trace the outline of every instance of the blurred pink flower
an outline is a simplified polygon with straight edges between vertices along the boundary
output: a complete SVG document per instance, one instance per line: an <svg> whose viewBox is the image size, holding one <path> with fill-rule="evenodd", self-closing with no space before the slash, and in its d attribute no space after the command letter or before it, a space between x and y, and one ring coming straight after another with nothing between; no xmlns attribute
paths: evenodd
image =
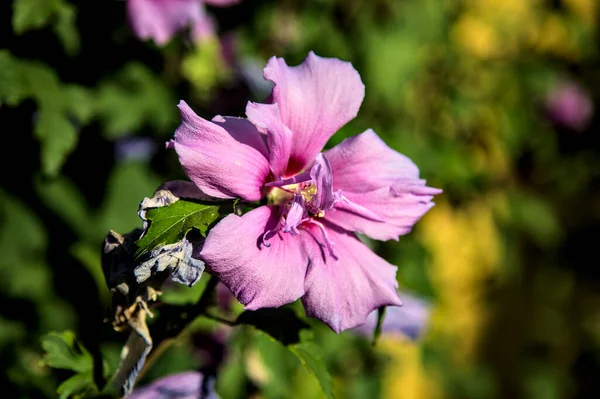
<svg viewBox="0 0 600 399"><path fill-rule="evenodd" d="M400 334L412 340L418 339L422 334L427 326L430 316L430 306L429 302L417 297L403 293L398 293L403 305L400 307L390 307L386 309L385 315L381 329L382 334ZM378 318L378 312L374 311L369 315L365 324L353 330L355 332L361 335L368 337L372 336L376 327Z"/></svg>
<svg viewBox="0 0 600 399"><path fill-rule="evenodd" d="M588 125L593 114L593 104L589 93L577 83L573 81L565 81L558 84L550 90L546 97L546 110L551 120L560 125L573 130L584 130Z"/></svg>
<svg viewBox="0 0 600 399"><path fill-rule="evenodd" d="M214 390L212 381L208 383L204 381L204 374L194 371L190 371L168 376L157 380L146 386L135 389L128 397L128 399L196 399L200 398L213 399L218 399L219 397Z"/></svg>
<svg viewBox="0 0 600 399"><path fill-rule="evenodd" d="M181 163L188 176L203 193L219 198L241 198L248 201L266 199L268 203L240 216L230 214L209 232L200 254L208 270L219 278L248 310L281 306L301 298L308 315L320 319L337 332L360 325L373 310L381 306L401 304L397 293L396 268L374 253L355 236L355 231L380 240L396 239L407 232L434 205L430 200L442 191L425 186L417 167L410 159L390 148L371 130L346 140L325 153L320 152L331 136L356 115L364 97L364 88L359 75L350 63L330 58L321 58L311 52L302 64L291 68L280 58L270 58L263 75L275 84L267 104L247 103L247 119L217 116L211 122L198 117L184 101L179 104L182 122L169 146L177 151Z"/></svg>
<svg viewBox="0 0 600 399"><path fill-rule="evenodd" d="M205 4L217 6L228 6L239 2L240 0L129 0L127 5L130 23L135 33L141 40L152 39L159 45L164 45L178 32L190 27L194 38L201 39L213 33L214 29L213 21L206 13Z"/></svg>

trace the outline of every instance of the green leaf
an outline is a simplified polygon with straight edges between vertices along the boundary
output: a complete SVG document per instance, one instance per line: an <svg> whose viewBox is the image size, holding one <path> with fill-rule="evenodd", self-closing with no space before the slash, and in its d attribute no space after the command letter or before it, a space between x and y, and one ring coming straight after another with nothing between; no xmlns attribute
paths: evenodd
<svg viewBox="0 0 600 399"><path fill-rule="evenodd" d="M151 125L159 131L172 132L177 123L177 110L173 105L176 101L171 90L161 79L150 70L141 64L131 63L124 67L117 76L101 83L95 97L94 105L99 117L102 121L107 138L114 139L138 130L145 124Z"/></svg>
<svg viewBox="0 0 600 399"><path fill-rule="evenodd" d="M266 333L276 340L287 346L288 345L296 344L300 342L300 334L302 330L310 328L309 324L300 319L294 311L294 310L288 307L282 307L278 308L265 308L254 311L245 311L236 319L236 324L241 324L250 325Z"/></svg>
<svg viewBox="0 0 600 399"><path fill-rule="evenodd" d="M66 3L60 3L56 10L57 14L57 18L53 27L55 32L62 44L67 54L73 56L80 50L80 39L79 32L76 25L76 8L70 4Z"/></svg>
<svg viewBox="0 0 600 399"><path fill-rule="evenodd" d="M87 393L91 391L97 391L97 387L93 382L93 376L91 371L83 373L77 374L71 377L63 382L58 386L57 391L60 399L66 399L72 396L76 398L83 397Z"/></svg>
<svg viewBox="0 0 600 399"><path fill-rule="evenodd" d="M68 330L61 332L52 331L41 338L41 346L46 352L41 360L42 364L53 368L70 370L76 372L73 376L61 383L57 389L60 399L65 399L69 397L81 397L89 391L99 391L94 381L94 361L92 355L76 340L73 332ZM107 364L103 361L103 375L107 374Z"/></svg>
<svg viewBox="0 0 600 399"><path fill-rule="evenodd" d="M221 204L194 202L181 199L169 206L151 209L147 213L147 218L150 222L150 226L144 236L135 243L139 246L136 256L153 249L160 245L176 243L184 238L188 231L194 228L198 230L204 237L209 226L219 217Z"/></svg>
<svg viewBox="0 0 600 399"><path fill-rule="evenodd" d="M87 372L93 369L93 359L91 355L75 338L75 334L71 331L56 332L52 331L41 338L41 345L45 352L42 361L45 365L55 368L71 370L80 373Z"/></svg>
<svg viewBox="0 0 600 399"><path fill-rule="evenodd" d="M300 360L306 370L310 372L317 380L323 392L327 398L334 398L333 389L333 384L331 376L324 363L320 348L313 343L306 340L300 343L293 345L289 348Z"/></svg>
<svg viewBox="0 0 600 399"><path fill-rule="evenodd" d="M28 95L27 87L20 72L20 63L8 50L0 50L0 105L5 104L13 106L19 103L22 99Z"/></svg>
<svg viewBox="0 0 600 399"><path fill-rule="evenodd" d="M140 221L137 212L141 198L152 194L160 184L161 180L154 174L147 163L140 161L131 161L116 164L107 183L107 194L98 215L96 224L98 228L99 239L102 239L108 230L112 229L116 231L130 231L139 226Z"/></svg>
<svg viewBox="0 0 600 399"><path fill-rule="evenodd" d="M333 385L331 376L326 367L323 361L322 354L322 350L312 342L312 332L309 325L298 317L296 313L291 309L287 307L275 308L270 308L262 309L255 311L246 311L241 314L236 321L236 324L243 324L250 325L263 332L282 345L295 355L306 370L316 378L323 392L327 398L333 398Z"/></svg>
<svg viewBox="0 0 600 399"><path fill-rule="evenodd" d="M68 155L73 151L76 146L78 137L77 132L71 122L60 112L53 110L42 108L39 112L35 128L35 133L41 143L41 154L42 170L44 174L53 177L58 174Z"/></svg>
<svg viewBox="0 0 600 399"><path fill-rule="evenodd" d="M58 0L14 0L13 5L12 25L16 34L21 34L28 30L41 28L48 23L50 18L54 12L59 2Z"/></svg>

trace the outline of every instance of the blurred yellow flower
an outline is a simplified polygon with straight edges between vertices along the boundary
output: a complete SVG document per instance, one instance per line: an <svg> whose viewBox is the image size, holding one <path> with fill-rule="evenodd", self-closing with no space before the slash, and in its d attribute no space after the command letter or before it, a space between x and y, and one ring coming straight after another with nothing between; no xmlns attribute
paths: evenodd
<svg viewBox="0 0 600 399"><path fill-rule="evenodd" d="M493 27L474 15L470 14L464 14L454 26L452 30L452 37L459 48L473 56L486 59L495 57L500 54L500 41Z"/></svg>
<svg viewBox="0 0 600 399"><path fill-rule="evenodd" d="M388 363L382 382L382 398L423 399L433 399L442 398L442 387L440 383L439 376L432 375L434 371L425 369L422 359L420 347L398 335L385 335L380 338L377 346L377 350L389 356Z"/></svg>
<svg viewBox="0 0 600 399"><path fill-rule="evenodd" d="M434 312L432 330L450 335L455 341L454 353L459 363L468 363L475 354L482 329L486 323L486 305L483 297L487 280L497 273L501 255L500 240L492 209L484 198L477 202L473 202L463 209L455 209L445 202L439 203L421 223L421 231L424 243L432 253L431 279L439 301L439 308Z"/></svg>

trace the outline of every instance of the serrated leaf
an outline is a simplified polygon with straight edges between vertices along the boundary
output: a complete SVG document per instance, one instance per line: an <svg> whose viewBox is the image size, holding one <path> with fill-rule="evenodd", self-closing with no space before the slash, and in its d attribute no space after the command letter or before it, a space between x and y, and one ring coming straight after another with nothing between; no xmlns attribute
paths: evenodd
<svg viewBox="0 0 600 399"><path fill-rule="evenodd" d="M75 340L75 334L71 331L65 331L61 332L51 332L45 335L41 339L41 345L45 352L42 361L49 366L55 368L71 370L77 372L83 372L90 371L93 367L93 359L90 353L79 343Z"/></svg>
<svg viewBox="0 0 600 399"><path fill-rule="evenodd" d="M53 177L57 175L69 154L73 151L76 146L78 137L76 129L68 119L60 112L53 110L41 109L37 116L35 130L35 134L41 142L41 160L43 173L51 177Z"/></svg>
<svg viewBox="0 0 600 399"><path fill-rule="evenodd" d="M41 346L46 352L42 358L42 363L53 368L70 370L76 373L60 384L57 391L61 399L71 397L80 397L90 391L97 391L98 389L94 380L94 360L91 354L76 340L75 335L71 330L60 332L53 331L41 337ZM103 362L103 375L106 375L108 371L106 362Z"/></svg>
<svg viewBox="0 0 600 399"><path fill-rule="evenodd" d="M198 230L204 237L208 228L219 216L220 206L213 203L207 203L195 202L182 199L168 206L148 210L146 217L150 222L150 226L143 237L135 243L139 246L136 256L153 249L160 245L171 244L181 241L190 230L194 228Z"/></svg>

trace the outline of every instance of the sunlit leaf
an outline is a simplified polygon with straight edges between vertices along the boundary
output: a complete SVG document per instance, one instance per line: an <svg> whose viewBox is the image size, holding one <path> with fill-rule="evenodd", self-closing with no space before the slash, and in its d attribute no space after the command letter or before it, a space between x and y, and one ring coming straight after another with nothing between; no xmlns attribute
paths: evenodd
<svg viewBox="0 0 600 399"><path fill-rule="evenodd" d="M148 210L147 219L151 222L147 232L137 243L138 247L137 255L153 249L160 245L176 243L184 238L188 231L195 228L205 237L208 228L219 216L221 206L213 203L206 203L194 202L182 199L168 206Z"/></svg>

